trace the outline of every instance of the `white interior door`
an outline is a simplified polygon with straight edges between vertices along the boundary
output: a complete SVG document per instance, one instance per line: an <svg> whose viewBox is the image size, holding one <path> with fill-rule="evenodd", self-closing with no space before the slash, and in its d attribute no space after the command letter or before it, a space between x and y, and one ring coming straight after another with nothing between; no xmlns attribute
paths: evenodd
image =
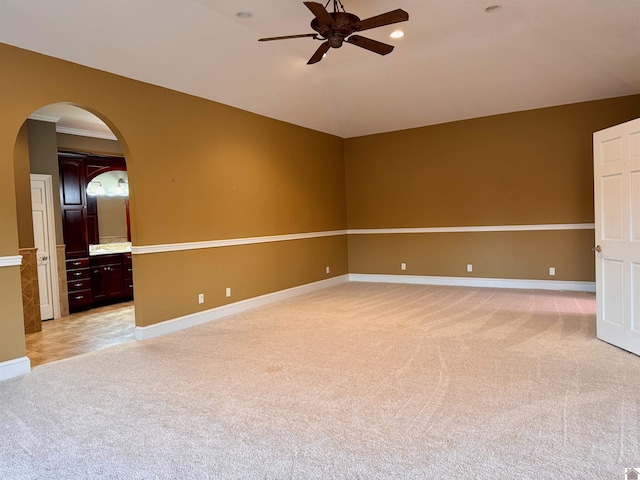
<svg viewBox="0 0 640 480"><path fill-rule="evenodd" d="M57 279L57 266L55 246L55 233L53 219L52 179L50 175L43 175L31 174L31 183L32 215L33 220L34 240L36 249L41 318L44 320L59 317L59 303Z"/></svg>
<svg viewBox="0 0 640 480"><path fill-rule="evenodd" d="M640 356L640 118L629 122L594 133L594 181L595 203L596 254L597 334L598 338Z"/></svg>

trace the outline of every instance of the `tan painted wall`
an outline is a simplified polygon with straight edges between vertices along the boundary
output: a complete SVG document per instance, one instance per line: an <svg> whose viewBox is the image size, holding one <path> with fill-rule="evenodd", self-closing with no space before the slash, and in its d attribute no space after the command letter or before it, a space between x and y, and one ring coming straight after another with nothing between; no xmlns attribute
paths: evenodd
<svg viewBox="0 0 640 480"><path fill-rule="evenodd" d="M591 249L593 245L593 230L568 230L562 231L498 232L438 233L423 234L349 235L349 273L412 275L517 279L548 279L568 281L593 281L595 265ZM556 277L548 276L548 267L556 267ZM470 273L466 272L466 264L472 264L474 270ZM406 263L407 271L400 270L401 263Z"/></svg>
<svg viewBox="0 0 640 480"><path fill-rule="evenodd" d="M164 302L158 302L138 313L136 299L136 322L144 326L184 315L194 310L184 308L195 301L194 292L205 293L205 303L196 310L204 310L214 305L222 305L311 282L347 273L347 241L345 235L310 239L239 246L154 254L133 255L136 296L140 293L145 297L152 295L161 297ZM231 298L224 297L226 287L231 287ZM330 266L330 275L325 274L325 266ZM181 282L170 282L175 277L180 278ZM200 265L208 265L205 270Z"/></svg>
<svg viewBox="0 0 640 480"><path fill-rule="evenodd" d="M596 131L640 116L640 95L494 116L346 140L347 203L349 228L446 227L506 225L571 224L593 222L593 174L592 133ZM349 236L350 273L408 274L594 281L593 230L586 231L498 233ZM548 276L549 266L557 267L557 277ZM466 263L474 263L474 272L467 276ZM399 264L407 262L408 270L401 273Z"/></svg>
<svg viewBox="0 0 640 480"><path fill-rule="evenodd" d="M57 152L58 150L55 123L29 120L27 122L28 130L29 146L30 172L36 174L40 174L51 175L52 179L56 243L59 245L64 243L62 227L62 221L59 191L59 172ZM29 221L31 221L31 213L29 210Z"/></svg>
<svg viewBox="0 0 640 480"><path fill-rule="evenodd" d="M205 100L0 44L0 178L14 178L13 159L15 142L23 122L35 109L54 102L69 102L85 108L102 117L118 137L127 161L129 175L132 239L135 246L346 229L344 162L344 140ZM220 250L195 251L148 255L134 258L135 295L137 322L142 325L198 311L197 293L209 292L204 308L211 308L226 302L224 290L214 292L211 285L233 287L235 301L255 292L266 293L288 286L294 286L325 278L324 265L333 265L331 276L347 272L346 238L340 237L335 243L315 239L280 243L275 252L264 247L236 247L220 258ZM24 350L24 339L17 329L5 325L22 324L19 269L6 266L2 271L0 290L17 292L0 303L1 335L8 347L0 352L0 361L15 357L15 352ZM18 247L14 183L0 190L0 256L17 255Z"/></svg>
<svg viewBox="0 0 640 480"><path fill-rule="evenodd" d="M14 179L15 189L17 197L16 202L16 209L19 244L19 248L31 248L35 246L34 239L31 198L28 132L26 123L20 130L15 145L15 153L13 157L15 170Z"/></svg>
<svg viewBox="0 0 640 480"><path fill-rule="evenodd" d="M23 309L21 297L22 296L20 278L20 267L17 266L13 267L0 267L0 362L25 356Z"/></svg>

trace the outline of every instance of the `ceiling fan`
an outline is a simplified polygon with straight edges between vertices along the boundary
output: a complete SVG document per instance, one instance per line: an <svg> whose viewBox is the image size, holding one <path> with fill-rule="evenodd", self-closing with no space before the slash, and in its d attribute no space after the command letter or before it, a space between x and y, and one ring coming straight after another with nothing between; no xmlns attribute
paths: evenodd
<svg viewBox="0 0 640 480"><path fill-rule="evenodd" d="M358 35L353 33L405 21L410 17L402 8L362 20L358 16L346 12L340 0L329 0L325 6L317 2L305 1L304 4L315 16L310 25L317 33L313 33L263 38L258 41L268 41L309 37L315 40L325 40L320 46L307 63L312 64L319 62L330 48L340 48L344 41L381 55L387 55L395 48L390 45ZM328 12L326 8L331 1L333 1L333 12Z"/></svg>

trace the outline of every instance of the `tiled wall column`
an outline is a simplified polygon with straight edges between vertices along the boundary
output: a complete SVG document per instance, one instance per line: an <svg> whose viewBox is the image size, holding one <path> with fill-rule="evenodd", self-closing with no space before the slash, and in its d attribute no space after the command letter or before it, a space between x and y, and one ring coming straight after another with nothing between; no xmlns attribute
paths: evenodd
<svg viewBox="0 0 640 480"><path fill-rule="evenodd" d="M21 276L23 311L25 333L32 333L42 331L41 321L39 291L36 248L25 248L19 250L19 254L22 255Z"/></svg>

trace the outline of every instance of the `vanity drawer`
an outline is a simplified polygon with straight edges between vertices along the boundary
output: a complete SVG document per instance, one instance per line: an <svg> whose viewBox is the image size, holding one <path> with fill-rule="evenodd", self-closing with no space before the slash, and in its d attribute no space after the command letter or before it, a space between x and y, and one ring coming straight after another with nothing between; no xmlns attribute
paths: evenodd
<svg viewBox="0 0 640 480"><path fill-rule="evenodd" d="M87 290L82 290L74 292L69 292L69 304L70 308L83 306L91 304L93 300L91 288Z"/></svg>
<svg viewBox="0 0 640 480"><path fill-rule="evenodd" d="M68 270L72 270L84 268L88 268L89 266L89 258L76 258L78 259L74 259L68 260L66 262L66 269Z"/></svg>
<svg viewBox="0 0 640 480"><path fill-rule="evenodd" d="M121 264L122 262L122 254L106 254L102 255L97 255L90 258L90 263L91 267L98 266L110 265Z"/></svg>
<svg viewBox="0 0 640 480"><path fill-rule="evenodd" d="M91 282L89 278L82 278L84 279L72 280L67 282L68 286L68 292L74 292L82 290L91 289Z"/></svg>
<svg viewBox="0 0 640 480"><path fill-rule="evenodd" d="M90 269L88 268L81 268L83 269L73 270L67 271L67 281L70 282L76 280L80 280L89 279L90 277Z"/></svg>

